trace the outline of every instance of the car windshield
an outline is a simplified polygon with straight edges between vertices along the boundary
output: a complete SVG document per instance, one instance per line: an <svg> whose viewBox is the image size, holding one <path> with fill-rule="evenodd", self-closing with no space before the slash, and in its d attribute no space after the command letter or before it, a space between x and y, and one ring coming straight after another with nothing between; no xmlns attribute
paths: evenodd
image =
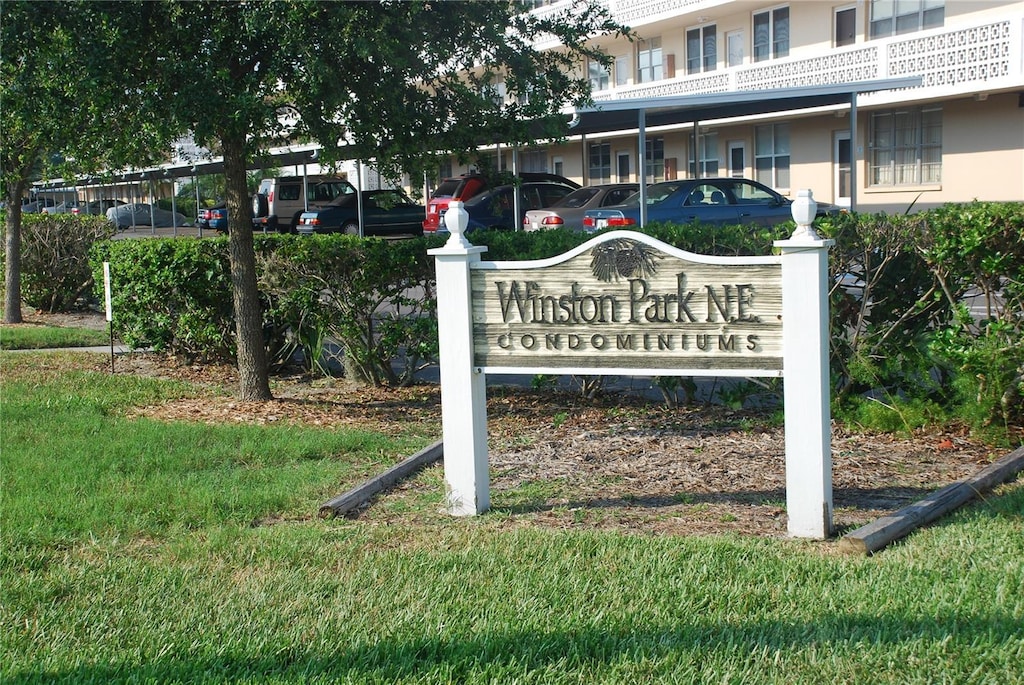
<svg viewBox="0 0 1024 685"><path fill-rule="evenodd" d="M665 182L648 186L646 193L646 201L648 205L655 204L663 201L679 189L682 184L674 182ZM635 207L639 206L640 193L637 191L624 200L620 206L630 206Z"/></svg>
<svg viewBox="0 0 1024 685"><path fill-rule="evenodd" d="M445 197L449 197L453 196L461 181L461 179L447 179L441 183L433 193L431 197L434 198Z"/></svg>
<svg viewBox="0 0 1024 685"><path fill-rule="evenodd" d="M551 208L579 208L585 206L600 190L596 188L584 187L574 191L552 205Z"/></svg>

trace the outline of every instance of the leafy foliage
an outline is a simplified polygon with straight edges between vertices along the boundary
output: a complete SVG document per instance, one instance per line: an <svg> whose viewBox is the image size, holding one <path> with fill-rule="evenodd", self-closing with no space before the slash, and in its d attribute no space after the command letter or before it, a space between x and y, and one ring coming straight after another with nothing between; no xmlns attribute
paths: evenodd
<svg viewBox="0 0 1024 685"><path fill-rule="evenodd" d="M110 241L97 246L92 255L92 267L98 275L104 261L111 263L113 328L124 343L135 348L150 346L191 360L200 359L210 360L232 358L234 351L232 304L226 239L155 239Z"/></svg>
<svg viewBox="0 0 1024 685"><path fill-rule="evenodd" d="M23 276L21 280L21 299L34 308L52 313L71 310L83 296L92 296L93 275L89 262L89 252L94 244L110 238L114 232L114 226L103 217L91 216L75 216L68 214L27 214L22 221L21 264Z"/></svg>
<svg viewBox="0 0 1024 685"><path fill-rule="evenodd" d="M392 242L341 235L323 235L310 237L286 236L259 241L260 289L270 304L266 316L275 331L288 331L312 367L322 358L325 337L336 340L344 349L345 369L352 378L377 385L408 385L424 362L433 362L437 356L436 300L433 295L433 259L427 256L421 241ZM292 348L285 344L277 349L288 351ZM392 365L395 360L401 360L398 370Z"/></svg>

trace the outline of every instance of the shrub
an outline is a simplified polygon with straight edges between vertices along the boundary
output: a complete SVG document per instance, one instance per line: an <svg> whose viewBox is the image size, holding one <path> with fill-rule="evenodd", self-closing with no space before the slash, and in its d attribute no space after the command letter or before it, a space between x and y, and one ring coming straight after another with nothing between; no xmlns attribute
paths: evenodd
<svg viewBox="0 0 1024 685"><path fill-rule="evenodd" d="M276 331L288 331L312 367L321 360L325 338L335 338L345 351L344 364L350 377L374 384L407 385L424 364L437 360L436 300L433 293L433 258L428 258L424 240L388 241L341 235L277 236L262 240L257 249L260 287L269 302L267 317Z"/></svg>
<svg viewBox="0 0 1024 685"><path fill-rule="evenodd" d="M89 251L95 243L110 238L114 233L114 226L103 217L40 213L22 215L21 232L21 293L23 301L31 307L51 313L71 310L80 305L81 298L92 295L93 274L89 264Z"/></svg>
<svg viewBox="0 0 1024 685"><path fill-rule="evenodd" d="M108 241L97 246L92 255L93 272L101 273L103 260L111 263L113 326L123 342L134 348L149 346L191 360L233 360L235 352L233 308L227 238L197 240L188 238L147 238Z"/></svg>

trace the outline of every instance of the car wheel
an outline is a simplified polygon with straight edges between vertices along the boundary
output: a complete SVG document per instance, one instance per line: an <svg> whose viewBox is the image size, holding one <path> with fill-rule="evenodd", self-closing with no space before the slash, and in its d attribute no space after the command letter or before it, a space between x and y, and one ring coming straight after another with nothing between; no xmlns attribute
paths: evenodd
<svg viewBox="0 0 1024 685"><path fill-rule="evenodd" d="M256 218L267 216L269 211L267 196L263 194L257 193L253 196L252 204L253 216Z"/></svg>
<svg viewBox="0 0 1024 685"><path fill-rule="evenodd" d="M354 222L348 222L343 225L342 230L343 234L350 235L359 236L359 228L358 223Z"/></svg>

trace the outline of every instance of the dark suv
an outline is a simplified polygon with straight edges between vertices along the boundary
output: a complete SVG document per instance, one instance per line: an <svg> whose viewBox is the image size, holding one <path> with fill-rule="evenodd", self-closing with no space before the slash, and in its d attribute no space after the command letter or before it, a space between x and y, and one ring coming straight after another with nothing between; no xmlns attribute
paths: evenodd
<svg viewBox="0 0 1024 685"><path fill-rule="evenodd" d="M426 218L423 223L423 229L426 234L445 230L443 216L452 200L460 200L464 202L478 195L489 187L489 182L484 175L475 172L445 179L434 192L428 202ZM525 182L553 182L570 186L574 189L581 187L573 181L560 175L536 172L524 172L519 174L519 178Z"/></svg>

